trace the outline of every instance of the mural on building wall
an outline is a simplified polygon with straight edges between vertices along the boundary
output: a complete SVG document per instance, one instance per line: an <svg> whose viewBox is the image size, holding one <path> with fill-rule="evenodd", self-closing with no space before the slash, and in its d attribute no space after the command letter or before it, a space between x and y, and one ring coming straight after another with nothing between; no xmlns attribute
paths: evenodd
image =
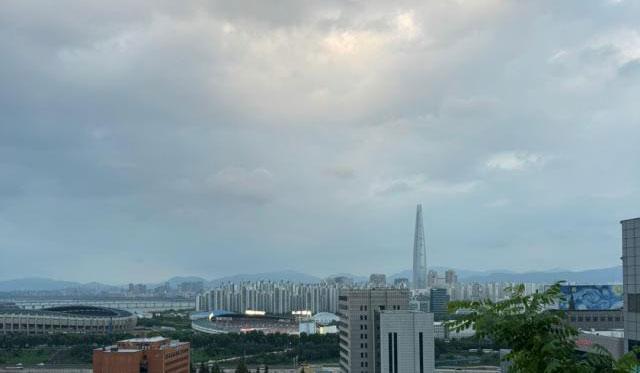
<svg viewBox="0 0 640 373"><path fill-rule="evenodd" d="M622 285L569 285L560 287L565 299L560 302L559 308L566 310L614 310L623 308L623 296Z"/></svg>

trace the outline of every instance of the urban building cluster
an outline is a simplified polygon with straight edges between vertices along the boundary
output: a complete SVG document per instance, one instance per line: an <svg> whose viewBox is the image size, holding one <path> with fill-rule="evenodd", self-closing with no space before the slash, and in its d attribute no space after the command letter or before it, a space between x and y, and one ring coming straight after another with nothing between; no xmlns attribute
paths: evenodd
<svg viewBox="0 0 640 373"><path fill-rule="evenodd" d="M138 284L130 283L126 289L125 296L130 297L142 298L155 297L163 298L172 297L185 297L190 298L203 291L204 287L204 283L201 281L188 281L179 283L175 286L171 286L169 282L156 286L151 286L139 283Z"/></svg>
<svg viewBox="0 0 640 373"><path fill-rule="evenodd" d="M205 311L224 310L243 314L247 310L258 310L277 315L289 314L294 311L309 311L313 313L324 312L336 313L338 300L338 290L341 284L326 282L315 284L306 284L287 282L256 281L258 282L227 283L196 296L196 311Z"/></svg>

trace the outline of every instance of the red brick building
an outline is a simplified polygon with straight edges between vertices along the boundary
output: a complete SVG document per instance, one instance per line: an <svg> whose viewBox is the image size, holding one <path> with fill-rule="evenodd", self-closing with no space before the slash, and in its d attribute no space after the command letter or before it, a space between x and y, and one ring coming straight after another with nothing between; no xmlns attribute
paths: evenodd
<svg viewBox="0 0 640 373"><path fill-rule="evenodd" d="M188 373L190 368L190 344L186 342L173 341L163 337L154 337L150 338L137 338L119 341L116 345L95 349L93 353L93 373L138 373L142 372L151 373Z"/></svg>

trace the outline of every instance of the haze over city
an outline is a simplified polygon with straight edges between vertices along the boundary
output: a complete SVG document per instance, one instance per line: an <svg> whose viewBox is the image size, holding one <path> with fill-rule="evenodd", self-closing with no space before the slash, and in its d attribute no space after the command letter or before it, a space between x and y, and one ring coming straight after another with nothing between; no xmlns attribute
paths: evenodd
<svg viewBox="0 0 640 373"><path fill-rule="evenodd" d="M429 266L483 270L504 268L519 271L559 268L582 269L620 266L620 220L638 216L640 171L638 94L640 90L640 2L614 1L460 1L332 1L226 2L110 1L109 7L74 1L4 1L0 13L0 187L0 280L36 276L111 283L162 281L173 275L197 275L209 279L227 275L295 269L312 275L394 273L410 268L416 203L422 203Z"/></svg>

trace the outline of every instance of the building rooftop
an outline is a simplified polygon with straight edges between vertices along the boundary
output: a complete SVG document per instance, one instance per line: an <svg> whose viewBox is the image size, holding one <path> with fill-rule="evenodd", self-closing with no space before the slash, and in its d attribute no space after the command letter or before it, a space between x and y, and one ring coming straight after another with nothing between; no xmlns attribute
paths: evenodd
<svg viewBox="0 0 640 373"><path fill-rule="evenodd" d="M31 310L8 306L0 308L0 314L15 315L54 316L58 316L84 318L102 318L125 317L133 317L133 314L128 311L111 308L94 306L80 305L70 305L64 306L53 307L36 310Z"/></svg>
<svg viewBox="0 0 640 373"><path fill-rule="evenodd" d="M586 334L596 335L603 336L619 338L624 338L624 330L622 329L614 329L610 330L582 330L579 332Z"/></svg>
<svg viewBox="0 0 640 373"><path fill-rule="evenodd" d="M156 337L142 338L133 338L120 341L118 342L126 343L151 343L164 341L169 339L161 336L154 336Z"/></svg>

